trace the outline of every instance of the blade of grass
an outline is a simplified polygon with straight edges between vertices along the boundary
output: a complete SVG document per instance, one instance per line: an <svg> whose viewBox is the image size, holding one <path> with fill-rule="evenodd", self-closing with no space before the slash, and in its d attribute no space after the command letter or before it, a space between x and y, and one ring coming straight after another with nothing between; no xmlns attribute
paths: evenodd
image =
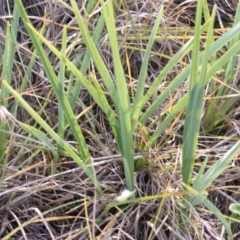
<svg viewBox="0 0 240 240"><path fill-rule="evenodd" d="M36 54L36 50L34 50L34 51L29 62L26 71L24 66L23 68L24 74L24 76L20 86L18 90L19 93L23 93L24 92L26 87L29 82L29 78L35 64L37 56ZM29 134L28 138L24 139L25 141L26 142L21 142L21 146L16 157L15 158L13 162L12 160L12 165L15 165L16 161L17 162L24 152L27 144L30 139L30 135L32 134ZM18 107L18 103L19 102L15 101L10 111L15 117L16 115L16 114ZM46 13L43 18L44 18L42 27L40 31L41 34L45 34L44 33L46 29ZM17 49L18 55L21 61L22 65L23 67L24 65L19 49ZM24 163L25 163L25 161L21 162ZM32 139L31 140L32 142Z"/></svg>
<svg viewBox="0 0 240 240"><path fill-rule="evenodd" d="M60 138L63 138L64 136L65 129L65 125L64 110L60 103L59 105L58 103L58 134ZM58 78L59 78L59 95L63 97L64 95L64 88L65 70L65 62L60 60L60 66ZM63 55L66 55L66 41L67 33L66 26L64 26L62 35L62 39L61 44L62 42L62 47L61 51Z"/></svg>
<svg viewBox="0 0 240 240"><path fill-rule="evenodd" d="M36 34L34 34L32 25L20 0L16 0L16 4L23 19L28 32L33 42L34 46L43 65L45 71L57 97L59 102L64 110L65 116L73 132L75 138L78 143L78 145L79 153L84 160L85 161L90 161L90 154L86 143L81 130L75 117L72 109L65 95L62 96L59 91L59 81L50 63ZM62 57L65 58L65 56Z"/></svg>
<svg viewBox="0 0 240 240"><path fill-rule="evenodd" d="M108 69L105 64L101 56L98 51L96 46L91 36L90 35L85 22L84 21L78 9L77 4L75 0L70 0L77 22L82 34L84 41L91 53L92 58L93 58L100 75L101 75L103 81L110 95L112 100L116 107L116 89ZM106 16L104 16L105 20L106 22Z"/></svg>
<svg viewBox="0 0 240 240"><path fill-rule="evenodd" d="M171 110L169 114L155 131L154 133L149 139L146 145L146 146L151 147L152 145L159 137L170 124L172 121L181 110L186 106L187 100L187 95L185 94L181 100L175 105L171 108ZM240 50L240 41L238 41L227 52L210 67L207 72L206 79L210 79L213 75L215 75L218 70L228 62L228 61L236 51ZM172 90L167 91L167 90L168 89L164 90L162 94L167 97L167 92L171 91ZM179 76L186 73L185 70L189 70L188 66ZM170 87L172 83L168 86ZM233 102L235 99L234 97Z"/></svg>
<svg viewBox="0 0 240 240"><path fill-rule="evenodd" d="M22 128L26 131L30 133L38 139L46 146L51 150L54 151L54 148L52 144L51 143L51 142L43 132L33 127L23 123L19 122L18 122L21 128Z"/></svg>
<svg viewBox="0 0 240 240"><path fill-rule="evenodd" d="M228 110L237 100L237 98L234 102L233 99L227 99L224 104L227 106L223 106L221 98L216 98L210 102L205 115L203 119L203 123L206 127L206 131L208 131L212 129L219 123L224 120L223 119L222 115L225 115ZM226 94L228 90L227 85L231 85L231 84L234 79L235 71L236 73L235 68L239 58L238 55L239 52L236 52L229 61L227 65L224 69L224 78L223 83L224 81L225 85L221 85L216 95L218 97L222 96ZM237 8L234 20L234 26L240 23L240 4L238 4L238 8ZM229 48L231 48L235 43L239 41L240 37L239 31L234 38L229 42ZM217 106L221 109L220 113L216 107ZM211 91L214 92L215 88Z"/></svg>
<svg viewBox="0 0 240 240"><path fill-rule="evenodd" d="M88 91L94 99L99 105L106 115L112 128L116 140L118 136L119 126L118 122L117 122L112 109L111 108L107 100L105 95L103 94L99 94L94 87L91 82L88 81L85 77L76 67L72 62L64 56L63 56L61 52L56 49L52 44L30 25L29 26L29 27L33 32L36 36L38 36L40 40L42 40L51 51L62 61L64 61L69 70L77 77L77 81L80 81L83 85ZM98 97L101 95L101 99Z"/></svg>
<svg viewBox="0 0 240 240"><path fill-rule="evenodd" d="M184 188L197 198L199 201L200 202L204 204L218 219L222 222L225 227L228 234L228 239L232 239L233 234L232 233L230 225L224 216L217 207L214 206L206 197L197 191L190 187L190 186L183 183Z"/></svg>
<svg viewBox="0 0 240 240"><path fill-rule="evenodd" d="M172 121L182 109L186 106L187 100L187 95L184 95L184 96L177 104L173 106L169 114L154 132L154 133L149 139L146 144L147 149L148 148L152 146L157 140L159 137L170 124Z"/></svg>
<svg viewBox="0 0 240 240"><path fill-rule="evenodd" d="M215 179L221 174L223 173L226 168L234 158L235 157L240 153L240 141L238 141L232 148L225 153L223 157L215 162L197 181L195 181L193 185L194 189L199 190L197 189L201 190L205 189L210 186Z"/></svg>
<svg viewBox="0 0 240 240"><path fill-rule="evenodd" d="M119 144L121 147L121 153L123 158L124 170L128 188L129 192L134 190L134 149L132 129L131 118L131 114L130 103L127 84L122 66L119 52L118 48L118 44L115 25L114 12L112 1L109 1L105 4L103 0L101 0L105 22L107 27L109 38L113 56L114 73L115 77L116 85L116 94L115 98L117 98L116 104L119 121L120 129L121 142Z"/></svg>
<svg viewBox="0 0 240 240"><path fill-rule="evenodd" d="M177 53L173 56L157 77L147 92L143 97L142 104L142 108L143 108L156 91L161 83L166 78L169 73L184 56L187 55L192 48L194 37L192 37ZM143 115L140 120L140 122L144 124L149 118L153 113L166 98L170 96L168 95L179 86L188 76L190 71L190 67L187 67L184 71L177 76L169 85L167 89L164 90L147 110ZM208 24L206 22L201 28L201 33L207 28Z"/></svg>
<svg viewBox="0 0 240 240"><path fill-rule="evenodd" d="M11 22L11 28L9 22L7 22L6 36L5 47L4 59L3 63L2 78L6 79L9 84L11 83L12 79L12 75L14 58L16 43L17 30L19 21L19 14L18 10L15 6L13 12L13 19ZM0 132L0 163L2 163L3 159L6 164L7 159L6 155L4 158L5 145L6 141L6 135L2 132ZM5 89L4 86L1 86L1 102L0 104L7 108L8 105L8 93ZM0 124L2 129L7 130L8 126L0 118Z"/></svg>
<svg viewBox="0 0 240 240"><path fill-rule="evenodd" d="M114 201L116 202L112 202L106 205L104 209L104 213L105 217L107 217L109 210L113 207L114 207L126 204L127 205L131 203L135 203L146 202L153 200L160 199L165 198L163 199L169 198L182 196L187 193L184 192L186 191L183 191L179 192L166 192L160 193L156 195L147 196L136 198L131 198L127 200L120 202Z"/></svg>
<svg viewBox="0 0 240 240"><path fill-rule="evenodd" d="M92 38L95 45L96 45L100 37L103 30L104 24L104 20L103 15L101 15L98 20L98 22L96 27L94 30ZM79 92L81 88L82 85L80 81L76 81L74 87L69 88L68 92L71 93L70 98L70 100L69 100L72 107L76 101L77 97L79 96ZM80 70L83 75L85 75L87 71L91 58L91 54L89 49L88 48L81 63Z"/></svg>
<svg viewBox="0 0 240 240"><path fill-rule="evenodd" d="M58 134L54 132L54 130L36 113L21 96L18 92L17 92L8 84L6 80L2 79L2 83L8 92L12 94L15 98L24 108L37 123L54 139L61 148L65 150L69 155L83 170L95 185L100 194L102 191L99 183L94 175L94 172L91 167L87 167L86 165L73 150L71 146L68 143L58 136Z"/></svg>
<svg viewBox="0 0 240 240"><path fill-rule="evenodd" d="M153 113L159 106L161 104L166 100L170 93L176 89L182 83L189 77L191 64L189 65L178 75L176 77L169 85L168 88L163 91L156 99L143 115L140 120L140 121L143 125L150 117ZM186 52L184 51L185 47L185 45L172 59L161 72L159 76L156 79L144 97L142 104L145 105L152 96L158 87L161 82L162 82L169 72L177 63L178 57L179 59L183 56L188 53L188 52L190 48L190 45L188 49L186 45ZM222 48L233 38L237 35L239 34L240 28L240 23L238 23L221 37L216 41L213 43L209 50L209 57L213 54L214 54ZM199 65L202 64L203 58L203 54L200 54L199 59ZM192 44L190 39L190 41L186 44ZM204 26L208 26L208 24L204 24ZM177 54L180 54L176 58ZM217 66L216 62L214 65ZM205 30L205 28L202 29Z"/></svg>
<svg viewBox="0 0 240 240"><path fill-rule="evenodd" d="M205 85L208 79L207 78L208 54L210 47L211 42L211 38L206 40L206 47L204 53L203 62L200 74L199 76L199 59L198 57L200 49L200 28L202 12L202 6L201 1L198 1L197 10L196 21L195 34L195 39L193 51L192 56L192 64L190 78L190 87L189 85L187 104L185 121L184 126L183 142L182 159L182 168L183 182L189 185L191 181L193 167L197 145L199 133L200 125L202 110L202 106L204 90ZM216 6L214 6L211 18L211 22L208 29L208 34L210 37L213 30L213 26L216 8Z"/></svg>
<svg viewBox="0 0 240 240"><path fill-rule="evenodd" d="M36 54L36 50L35 49L28 64L26 71L24 72L24 76L20 87L19 88L18 92L20 93L24 92L25 89L27 85L29 78L30 75L33 69L37 56ZM46 28L46 14L44 17L43 25L40 31L41 34L44 35ZM10 112L13 114L15 114L17 110L18 107L18 103L16 102L15 101L12 107ZM20 56L20 53L19 54Z"/></svg>
<svg viewBox="0 0 240 240"><path fill-rule="evenodd" d="M151 49L155 39L163 13L163 7L161 7L154 24L148 43L145 54L144 53L143 62L140 70L139 77L137 85L136 95L134 100L134 104L132 112L132 120L134 121L139 119L140 112L142 104L143 95L147 74L149 61Z"/></svg>
<svg viewBox="0 0 240 240"><path fill-rule="evenodd" d="M15 50L16 44L16 40L17 32L19 21L19 14L18 10L15 6L14 8L12 21L11 28L8 21L7 24L7 32L5 48L4 61L3 71L2 74L2 78L6 79L10 85L12 79L12 75L14 59ZM6 89L3 86L1 89L2 105L6 107L7 107L8 103L8 92L4 90Z"/></svg>
<svg viewBox="0 0 240 240"><path fill-rule="evenodd" d="M10 27L9 23L7 23L6 34L6 41L4 59L4 63L3 68L2 77L7 77L5 78L9 80L7 81L11 81L9 75L8 77L8 73L7 69L9 61L10 61L8 55L9 57L10 48L9 44L10 40ZM5 151L6 137L7 137L5 132L1 130L0 135L0 164L6 166L6 162L7 162L4 156L5 156ZM1 85L1 100L0 105L6 106L7 105L7 101L3 99L7 99L8 94L4 87L4 86ZM8 127L6 123L5 124L5 119L0 119L0 129L5 130L7 130Z"/></svg>
<svg viewBox="0 0 240 240"><path fill-rule="evenodd" d="M210 18L209 4L207 0L204 0L203 3L203 13L205 21L205 22L209 22ZM209 59L210 65L213 65L217 59L217 54L215 53L216 54L212 54ZM216 88L216 80L215 82L212 78L210 81L210 92L213 92ZM214 32L212 32L210 36L206 36L209 38L211 38L211 43L214 43Z"/></svg>

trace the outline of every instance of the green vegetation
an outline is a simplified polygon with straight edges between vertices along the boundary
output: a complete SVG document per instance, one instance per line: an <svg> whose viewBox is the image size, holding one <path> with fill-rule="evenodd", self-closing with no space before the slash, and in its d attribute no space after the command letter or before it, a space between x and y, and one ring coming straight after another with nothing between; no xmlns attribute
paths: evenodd
<svg viewBox="0 0 240 240"><path fill-rule="evenodd" d="M90 1L80 4L77 0L51 2L33 0L34 9L41 9L39 16L33 17L23 1L16 0L14 5L8 0L5 7L12 17L3 25L1 59L0 157L0 218L4 223L0 229L1 239L21 238L31 239L37 236L49 239L225 239L237 239L239 235L239 170L238 163L240 150L239 127L239 101L240 3L235 8L235 15L230 14L234 20L219 21L221 28L216 29L216 18L219 14L219 6L210 7L209 0L197 1L194 17L190 23L181 22L181 4L153 4L142 2L130 3L126 1ZM227 28L223 26L224 21L231 25Z"/></svg>

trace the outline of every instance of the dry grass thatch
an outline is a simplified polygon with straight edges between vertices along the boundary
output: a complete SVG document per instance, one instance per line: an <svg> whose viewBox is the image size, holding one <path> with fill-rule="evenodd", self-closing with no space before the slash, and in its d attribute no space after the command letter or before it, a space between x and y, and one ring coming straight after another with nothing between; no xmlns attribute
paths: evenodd
<svg viewBox="0 0 240 240"><path fill-rule="evenodd" d="M189 217L181 210L182 201L181 184L180 150L182 139L182 126L180 122L174 126L176 131L166 131L166 135L155 144L153 151L145 156L147 163L145 167L135 174L136 196L144 199L140 202L134 202L127 205L116 205L106 209L124 189L126 185L123 171L116 147L108 126L104 121L104 117L97 106L92 111L94 122L103 144L108 145L107 150L102 150L88 134L90 127L85 118L79 123L85 131L95 166L96 174L104 190L104 195L99 198L92 183L80 169L69 159L63 156L57 164L53 162L53 156L43 151L38 151L28 146L23 149L21 144L23 140L16 137L16 145L11 147L11 161L7 163L6 170L0 165L0 175L5 176L1 179L0 200L0 238L4 239L12 231L12 239L97 239L101 240L120 239L134 239L138 240L152 239L225 239L220 234L222 226L220 221L202 205L199 209L191 209ZM143 26L153 24L154 16L160 5L165 4L165 15L167 27L184 27L189 28L194 25L195 1L184 3L176 0L166 1L130 1L126 1L128 7L127 12L120 8L115 22L120 28L129 22L130 14L132 23ZM46 7L48 23L46 35L57 47L61 40L61 24L67 24L73 28L71 34L75 34L76 23L70 11L65 9L58 3L51 5L51 1L37 0L23 1L36 29L40 28L43 15ZM229 216L228 202L237 202L239 198L239 163L235 162L220 178L215 181L214 186L209 193L209 198L222 213ZM34 89L39 99L49 97L49 103L42 112L34 97L27 93L25 98L40 114L50 116L46 121L50 122L53 127L58 123L53 111L57 107L54 103L56 99L49 92L49 85L42 68L41 64L37 62L29 84L29 90ZM232 146L231 140L223 140L213 137L201 136L199 153L195 170L199 168L202 160L207 154L212 162L218 159ZM231 24L237 4L237 0L219 1L208 1L210 5L216 2L219 7L215 26L221 27L227 24ZM156 42L153 49L170 56L178 50L183 42L176 40ZM23 24L19 24L18 42L23 56L28 59L32 47ZM235 120L239 117L240 107L238 101L234 113L228 117L229 124L222 132L227 138L239 131L239 123ZM164 66L166 60L152 57L150 61L150 65L148 80L150 84L153 77L157 75ZM5 22L10 18L14 1L1 1L0 15L5 17L0 19L1 27L5 29ZM138 51L131 51L131 67L133 80L138 78L141 55ZM15 67L16 72L12 83L17 87L21 78L21 72L26 66L16 57ZM107 46L100 44L102 54L110 70L112 66L111 55ZM175 72L171 73L159 90L166 87L173 77L181 71L182 66L176 66ZM83 88L81 99L83 103L87 105L95 104ZM24 122L31 122L25 111L20 108L17 118ZM240 237L240 229L238 225L234 225L235 240ZM49 53L52 63L57 71L59 67L56 59ZM78 1L80 11L84 14L85 1ZM144 145L144 134L140 132L136 139ZM139 43L133 40L130 44L137 47ZM71 131L65 136L71 141ZM93 27L98 20L95 19L91 23ZM166 140L165 147L158 148ZM179 90L185 92L184 84ZM81 105L74 110L80 112ZM101 43L104 43L104 36L102 36ZM4 30L0 35L4 37ZM79 49L81 43L75 47ZM174 101L178 101L177 94ZM164 103L161 110L165 110Z"/></svg>

